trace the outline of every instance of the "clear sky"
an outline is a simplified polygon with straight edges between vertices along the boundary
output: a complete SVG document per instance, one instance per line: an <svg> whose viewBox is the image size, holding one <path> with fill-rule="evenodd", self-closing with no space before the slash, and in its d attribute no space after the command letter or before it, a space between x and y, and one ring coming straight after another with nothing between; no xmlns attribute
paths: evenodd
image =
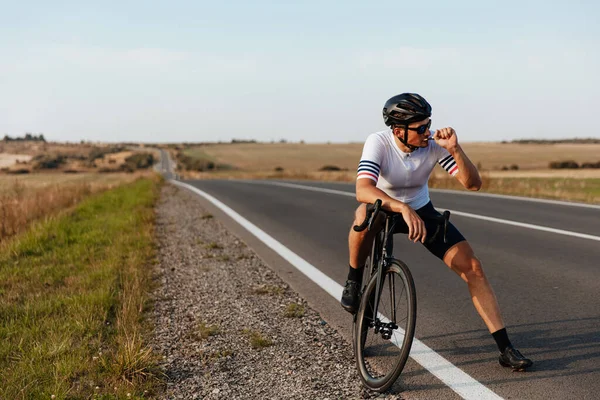
<svg viewBox="0 0 600 400"><path fill-rule="evenodd" d="M527 138L600 137L598 126L600 103L600 11L599 1L397 1L202 1L16 1L0 0L0 134L44 133L47 139L65 141L81 140L167 142L244 139L319 142L361 142L373 131L384 129L380 111L386 99L401 92L419 92L433 105L433 127L453 126L462 141L494 141Z"/></svg>

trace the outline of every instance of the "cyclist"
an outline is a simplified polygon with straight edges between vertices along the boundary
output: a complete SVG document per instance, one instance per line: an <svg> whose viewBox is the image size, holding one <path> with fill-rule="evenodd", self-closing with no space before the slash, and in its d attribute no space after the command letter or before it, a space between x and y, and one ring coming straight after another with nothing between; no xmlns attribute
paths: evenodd
<svg viewBox="0 0 600 400"><path fill-rule="evenodd" d="M460 232L450 222L447 232L447 244L441 236L431 243L426 240L435 232L437 222L427 216L440 215L434 208L430 200L427 183L435 164L439 164L468 190L480 190L482 178L459 144L455 130L449 127L431 131L431 106L421 95L410 93L404 93L388 99L383 108L383 120L390 129L372 134L366 140L358 169L356 184L356 196L361 205L357 208L353 225L358 225L365 219L367 203L372 203L381 198L383 209L402 214L403 223L395 229L395 233L406 233L411 241L423 243L430 252L440 259L466 282L474 305L496 342L500 351L499 361L501 365L522 371L534 364L511 345L494 292L472 248ZM364 264L369 253L376 229L359 232L350 229L349 240L349 272L341 300L342 307L353 314L357 311Z"/></svg>

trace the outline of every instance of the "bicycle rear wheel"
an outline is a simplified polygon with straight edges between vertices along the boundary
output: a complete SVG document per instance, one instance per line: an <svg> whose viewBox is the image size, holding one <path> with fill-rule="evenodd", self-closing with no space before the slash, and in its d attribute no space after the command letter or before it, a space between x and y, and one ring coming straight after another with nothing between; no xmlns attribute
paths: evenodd
<svg viewBox="0 0 600 400"><path fill-rule="evenodd" d="M416 320L416 296L413 278L407 266L401 261L392 259L389 266L384 270L384 275L381 287L377 316L373 316L375 297L377 286L377 274L373 275L362 296L360 306L356 315L354 337L354 350L360 377L364 385L370 389L379 392L384 392L392 386L400 374L408 358L413 339Z"/></svg>

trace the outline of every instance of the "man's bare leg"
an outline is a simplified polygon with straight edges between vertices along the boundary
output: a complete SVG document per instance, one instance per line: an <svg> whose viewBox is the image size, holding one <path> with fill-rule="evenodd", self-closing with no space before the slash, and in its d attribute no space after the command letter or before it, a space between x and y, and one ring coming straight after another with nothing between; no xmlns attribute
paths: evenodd
<svg viewBox="0 0 600 400"><path fill-rule="evenodd" d="M488 328L493 337L496 342L501 353L499 361L502 366L514 368L512 370L523 370L531 366L533 362L522 355L519 351L514 349L508 337L495 294L482 268L480 261L476 258L472 249L467 241L463 241L450 248L444 256L444 262L467 283L474 306Z"/></svg>

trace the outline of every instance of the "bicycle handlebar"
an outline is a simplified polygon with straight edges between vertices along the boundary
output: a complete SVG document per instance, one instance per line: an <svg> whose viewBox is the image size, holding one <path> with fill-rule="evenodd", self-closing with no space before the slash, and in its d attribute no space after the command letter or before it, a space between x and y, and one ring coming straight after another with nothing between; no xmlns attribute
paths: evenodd
<svg viewBox="0 0 600 400"><path fill-rule="evenodd" d="M353 229L357 232L364 231L367 227L369 231L371 230L372 222L375 221L378 215L381 208L382 201L378 198L374 204L368 204L365 218L361 225L354 225Z"/></svg>

